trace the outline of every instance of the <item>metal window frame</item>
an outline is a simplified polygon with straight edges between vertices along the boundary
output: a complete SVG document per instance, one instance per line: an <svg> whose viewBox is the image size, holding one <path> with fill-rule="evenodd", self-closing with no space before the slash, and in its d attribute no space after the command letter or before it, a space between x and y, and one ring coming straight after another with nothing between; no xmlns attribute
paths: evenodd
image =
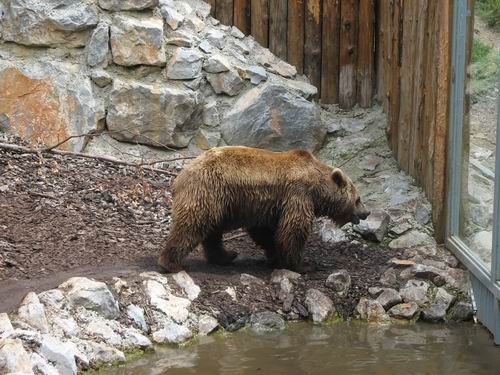
<svg viewBox="0 0 500 375"><path fill-rule="evenodd" d="M495 342L500 345L500 222L500 147L496 146L496 157L494 195L493 233L491 269L489 271L486 266L459 237L459 226L462 179L462 166L464 109L466 60L467 13L473 11L467 7L468 0L456 0L453 7L451 84L450 88L448 156L448 171L446 245L460 260L467 267L471 274L471 280L478 311L478 316L482 323L494 334ZM499 92L497 115L497 146L500 141L500 89Z"/></svg>

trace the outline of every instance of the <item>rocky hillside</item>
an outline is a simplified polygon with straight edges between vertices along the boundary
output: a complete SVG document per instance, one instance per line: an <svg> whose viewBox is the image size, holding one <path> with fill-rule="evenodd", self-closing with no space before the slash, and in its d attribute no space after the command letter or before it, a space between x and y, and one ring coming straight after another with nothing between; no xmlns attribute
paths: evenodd
<svg viewBox="0 0 500 375"><path fill-rule="evenodd" d="M275 149L300 148L317 149L326 134L316 105L312 102L318 90L303 79L296 79L296 69L278 58L236 28L223 25L209 15L210 6L198 0L51 0L0 0L0 89L5 99L0 102L0 130L9 132L51 145L69 136L104 131L103 137L74 138L62 147L70 150L109 154L109 148L121 148L120 141L168 150L172 148L195 152L222 144L239 144ZM141 148L144 154L150 152L148 148Z"/></svg>

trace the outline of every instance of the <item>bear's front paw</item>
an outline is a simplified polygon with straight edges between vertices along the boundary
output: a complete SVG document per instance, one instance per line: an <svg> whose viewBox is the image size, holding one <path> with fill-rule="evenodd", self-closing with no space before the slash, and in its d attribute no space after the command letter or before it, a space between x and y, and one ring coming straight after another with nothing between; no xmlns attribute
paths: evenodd
<svg viewBox="0 0 500 375"><path fill-rule="evenodd" d="M171 273L176 273L182 271L183 269L179 264L169 261L166 256L163 255L159 257L158 262L158 263L166 272Z"/></svg>

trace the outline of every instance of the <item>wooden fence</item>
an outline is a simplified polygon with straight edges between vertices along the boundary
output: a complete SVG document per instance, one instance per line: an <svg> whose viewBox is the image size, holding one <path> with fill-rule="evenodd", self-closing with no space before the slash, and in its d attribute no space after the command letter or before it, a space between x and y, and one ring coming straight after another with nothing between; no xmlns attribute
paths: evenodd
<svg viewBox="0 0 500 375"><path fill-rule="evenodd" d="M212 15L224 24L236 26L246 34L251 34L262 45L269 48L272 52L297 67L298 72L306 74L319 91L322 103L338 103L344 108L351 108L357 103L363 107L371 107L375 88L375 0L208 0L212 7Z"/></svg>

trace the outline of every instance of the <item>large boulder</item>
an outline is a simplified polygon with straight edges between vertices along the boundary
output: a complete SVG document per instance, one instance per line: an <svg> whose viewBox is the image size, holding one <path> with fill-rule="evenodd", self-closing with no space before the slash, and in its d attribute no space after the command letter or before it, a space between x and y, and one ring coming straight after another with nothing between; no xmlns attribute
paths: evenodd
<svg viewBox="0 0 500 375"><path fill-rule="evenodd" d="M166 62L166 58L163 40L163 21L160 17L140 18L120 15L114 17L113 23L111 27L111 47L114 63L125 66L146 65L164 65Z"/></svg>
<svg viewBox="0 0 500 375"><path fill-rule="evenodd" d="M267 83L252 89L238 99L232 108L223 119L221 127L224 140L231 145L243 145L280 151L298 148L312 150L317 149L321 144L326 133L325 129L321 121L319 111L315 105L294 92L281 85L271 83Z"/></svg>
<svg viewBox="0 0 500 375"><path fill-rule="evenodd" d="M185 88L177 88L165 85L147 85L136 82L126 82L115 80L110 94L108 112L106 120L111 136L117 140L156 146L186 147L198 129L201 123L201 107L197 93Z"/></svg>
<svg viewBox="0 0 500 375"><path fill-rule="evenodd" d="M32 368L29 356L22 344L22 341L18 339L0 339L0 374L33 374Z"/></svg>
<svg viewBox="0 0 500 375"><path fill-rule="evenodd" d="M98 121L104 116L104 111L99 102L92 93L92 85L88 77L82 75L71 63L52 63L33 61L28 61L24 64L0 61L0 91L2 95L0 102L0 117L7 119L2 122L2 128L8 132L16 134L34 143L41 142L51 146L70 136L84 134L97 128ZM66 150L81 151L84 143L84 137L72 139L59 147Z"/></svg>
<svg viewBox="0 0 500 375"><path fill-rule="evenodd" d="M77 0L53 0L49 1L31 0L12 0L1 2L6 4L2 21L4 40L25 45L46 46L63 45L69 47L77 47L84 46L89 39L91 28L98 24L98 15L96 7L90 3Z"/></svg>

